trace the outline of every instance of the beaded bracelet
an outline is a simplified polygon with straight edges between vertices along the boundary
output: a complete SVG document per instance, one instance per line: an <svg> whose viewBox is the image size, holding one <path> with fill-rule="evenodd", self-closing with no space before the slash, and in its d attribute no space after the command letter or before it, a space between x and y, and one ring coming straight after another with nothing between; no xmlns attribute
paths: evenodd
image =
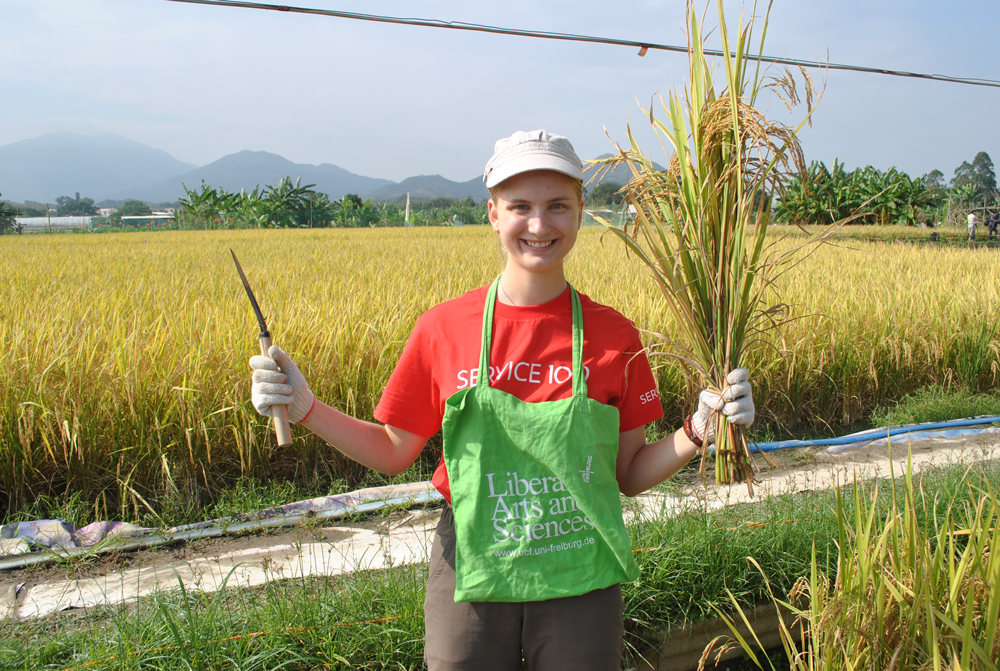
<svg viewBox="0 0 1000 671"><path fill-rule="evenodd" d="M693 426L693 417L689 414L685 420L683 426L683 431L688 439L699 448L703 448L703 442L702 438L698 436Z"/></svg>

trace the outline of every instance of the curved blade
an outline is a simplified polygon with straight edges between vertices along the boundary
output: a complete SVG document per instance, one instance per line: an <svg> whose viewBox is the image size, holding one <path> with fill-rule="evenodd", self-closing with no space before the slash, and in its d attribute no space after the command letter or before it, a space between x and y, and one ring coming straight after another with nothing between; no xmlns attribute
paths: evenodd
<svg viewBox="0 0 1000 671"><path fill-rule="evenodd" d="M244 287L252 305L255 314L261 331L259 338L271 337L270 336L266 322L258 303L241 266L234 252L231 248L230 251Z"/></svg>

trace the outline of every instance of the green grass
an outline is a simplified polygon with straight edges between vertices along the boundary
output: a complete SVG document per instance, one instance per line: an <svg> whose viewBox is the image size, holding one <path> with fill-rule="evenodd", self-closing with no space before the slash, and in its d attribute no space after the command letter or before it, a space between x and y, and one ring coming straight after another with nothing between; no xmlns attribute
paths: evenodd
<svg viewBox="0 0 1000 671"><path fill-rule="evenodd" d="M147 599L138 605L99 608L78 617L62 617L22 623L0 622L0 669L78 668L117 669L305 669L328 668L376 669L418 669L422 664L423 633L422 610L426 565L415 565L382 572L361 572L342 578L312 578L304 580L273 582L261 588L248 590L226 589L217 593L176 592Z"/></svg>
<svg viewBox="0 0 1000 671"><path fill-rule="evenodd" d="M930 386L907 395L897 404L890 407L879 409L873 413L871 420L872 425L877 427L932 422L938 422L984 415L1000 415L1000 396L997 392L985 393L976 393L963 388L946 388L938 386Z"/></svg>
<svg viewBox="0 0 1000 671"><path fill-rule="evenodd" d="M152 528L170 527L257 511L307 499L344 493L362 488L430 480L435 463L429 458L422 458L404 472L392 478L366 468L359 480L349 481L343 479L304 481L295 479L243 477L221 491L216 499L205 506L199 506L195 501L178 498L153 501L154 510L139 508L138 514L129 516L125 521ZM0 524L41 519L61 519L78 528L100 519L103 512L99 507L85 501L79 492L69 492L59 496L41 495L30 504L18 510L10 511Z"/></svg>
<svg viewBox="0 0 1000 671"><path fill-rule="evenodd" d="M337 668L394 669L422 668L422 605L426 564L340 577L277 582L253 590L226 590L217 594L165 594L133 605L101 608L76 617L61 616L37 621L0 623L0 668L24 669L77 667L94 662L89 668L120 669L157 668L188 668L287 669ZM672 625L692 624L714 617L714 608L728 605L727 587L745 606L768 600L762 575L745 561L752 556L761 564L777 594L786 593L799 576L807 575L814 542L822 569L833 572L836 562L837 517L834 492L779 495L758 503L708 513L693 499L689 510L668 521L642 521L630 529L642 573L639 580L624 587L628 655L632 658L655 640L655 633ZM982 463L972 468L954 467L927 470L914 483L933 496L917 501L919 523L931 530L951 502L956 511L976 499L979 490L1000 482L1000 464ZM880 490L881 510L887 510L893 488L883 485ZM850 486L843 494L849 516L853 512ZM873 488L865 483L859 500L866 501Z"/></svg>

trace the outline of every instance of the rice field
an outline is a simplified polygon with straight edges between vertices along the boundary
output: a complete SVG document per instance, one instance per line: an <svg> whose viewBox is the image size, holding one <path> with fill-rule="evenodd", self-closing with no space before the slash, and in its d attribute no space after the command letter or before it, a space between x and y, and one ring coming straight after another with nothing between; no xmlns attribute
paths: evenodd
<svg viewBox="0 0 1000 671"><path fill-rule="evenodd" d="M502 251L488 227L460 228L161 232L103 235L15 236L0 238L0 339L0 512L3 516L43 496L75 496L92 509L86 518L138 518L172 505L205 505L240 477L359 480L365 473L301 430L293 447L282 451L250 404L247 358L257 351L257 327L227 250L236 250L267 315L275 343L290 351L319 397L359 417L369 418L417 316L433 305L491 281L503 266ZM798 318L751 353L754 389L761 425L776 436L795 431L827 431L866 419L872 412L928 385L989 390L1000 375L1000 337L997 333L1000 275L994 250L843 240L820 248L781 278L777 290ZM671 322L644 271L615 238L588 226L568 262L568 277L580 291L625 313L643 330L671 334ZM655 358L667 418L662 429L677 425L693 393L670 358ZM797 243L793 240L775 240L779 249Z"/></svg>

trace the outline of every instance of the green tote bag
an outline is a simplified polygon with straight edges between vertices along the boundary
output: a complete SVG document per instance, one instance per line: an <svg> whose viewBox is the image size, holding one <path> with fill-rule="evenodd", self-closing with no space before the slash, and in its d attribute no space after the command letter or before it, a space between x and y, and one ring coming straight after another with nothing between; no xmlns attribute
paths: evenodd
<svg viewBox="0 0 1000 671"><path fill-rule="evenodd" d="M582 360L583 323L580 299L571 287L573 315L572 397L556 401L528 403L489 385L489 359L497 281L489 289L484 311L481 356L476 384L448 398L443 423L444 454L451 490L456 532L456 602L501 601L512 602L535 601L577 595L637 578L639 571L623 521L615 472L619 434L618 408L589 399Z"/></svg>

